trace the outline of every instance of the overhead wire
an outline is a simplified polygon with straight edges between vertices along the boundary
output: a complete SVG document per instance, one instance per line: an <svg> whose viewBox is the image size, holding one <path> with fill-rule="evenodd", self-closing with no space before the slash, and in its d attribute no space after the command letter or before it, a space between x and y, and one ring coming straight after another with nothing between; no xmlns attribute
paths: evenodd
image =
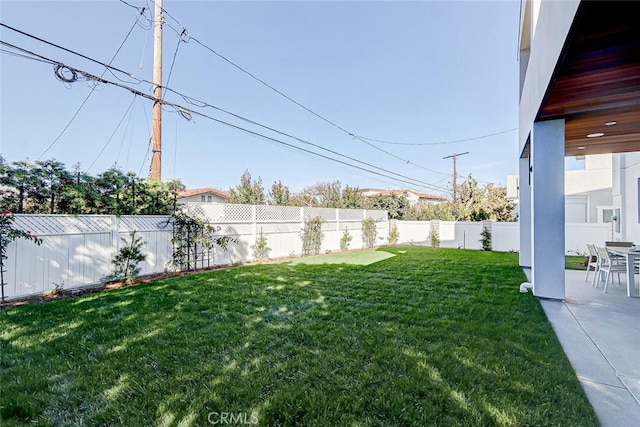
<svg viewBox="0 0 640 427"><path fill-rule="evenodd" d="M36 160L40 160L61 138L65 134L95 90L95 86L93 86L88 94L59 134L47 147ZM115 59L128 39L140 18L136 17L136 20L129 30L106 68L108 68ZM37 40L43 43L54 45L52 43L2 23L0 23L0 26L4 27L21 34ZM65 50L70 52L70 50L58 45L54 46L60 49ZM61 76L57 73L61 68L56 65L56 74L59 78ZM100 77L103 77L107 70L105 69Z"/></svg>
<svg viewBox="0 0 640 427"><path fill-rule="evenodd" d="M448 144L466 142L482 139L507 133L517 130L517 128L512 128L505 130L480 136L462 139L445 141L431 142L421 143L399 142L382 140L361 136L361 138L374 142L386 144L396 145L411 146L428 146Z"/></svg>
<svg viewBox="0 0 640 427"><path fill-rule="evenodd" d="M125 170L128 164L128 154L130 149L133 132L129 132L129 131L134 114L137 96L134 96L133 105L131 109L130 108L130 113L126 123L125 128L120 146L117 154L115 163L118 164L122 150L124 146L124 143L127 138L127 132L130 136L129 140L127 156L125 164Z"/></svg>
<svg viewBox="0 0 640 427"><path fill-rule="evenodd" d="M118 123L116 127L110 136L97 155L93 161L85 171L87 174L93 166L97 161L109 144L127 116L132 107L137 96L138 95L134 94L133 98L129 104L124 114ZM117 164L117 159L116 162Z"/></svg>
<svg viewBox="0 0 640 427"><path fill-rule="evenodd" d="M77 76L78 81L82 78L94 81L100 83L112 85L130 91L135 95L143 97L150 100L158 101L173 108L184 116L190 117L194 115L205 118L218 123L272 142L287 147L327 160L376 175L392 179L392 180L431 190L441 190L429 184L409 177L399 178L404 175L393 173L396 177L370 169L366 168L309 150L303 148L286 142L216 118L198 111L188 109L181 105L161 99L157 99L152 95L143 92L131 87L126 86L121 83L107 80L89 73L66 65L61 66L72 71L71 75Z"/></svg>
<svg viewBox="0 0 640 427"><path fill-rule="evenodd" d="M430 172L446 176L452 175L447 172L438 171L412 162L376 146L365 140L365 138L354 134L325 118L319 115L276 89L244 69L200 42L195 38L189 35L184 27L179 33L176 29L176 33L180 38L175 49L169 75L170 79L179 47L182 42L187 42L192 39L236 67L250 75L286 98L335 127L355 138L360 140L375 149L406 163ZM306 144L313 144L288 134L284 133L221 108L203 101L188 96L169 87L168 84L161 87L167 92L173 93L182 98L188 103L195 106L212 108L253 124L288 137L295 139ZM139 82L154 83L147 80L141 79L130 73L89 57L83 54L61 47L62 49L99 64L109 69L136 79ZM16 29L19 32L46 43L55 46L59 46L55 44ZM190 121L190 116L182 110L176 111L186 119ZM325 149L325 148L316 145L317 148ZM326 150L331 151L335 154L338 152L326 149ZM172 18L180 25L176 19ZM119 77L118 80L123 81Z"/></svg>
<svg viewBox="0 0 640 427"><path fill-rule="evenodd" d="M381 148L368 141L380 142L380 140L376 140L358 135L348 130L329 119L307 107L244 68L227 57L199 40L198 38L187 34L189 39L186 41L193 40L202 47L209 51L235 68L249 76L271 90L313 115L337 129L379 151L398 160L430 172L445 175L450 175L449 173L435 170L418 164ZM162 6L162 11L179 25L182 29L181 35L185 33L185 27L172 15ZM437 145L443 143L455 143L452 141L445 141L438 143L416 144L415 145ZM466 140L481 139L488 136L483 136ZM496 133L496 134L505 133L513 130L509 130ZM413 145L415 144L396 144L399 145ZM170 26L175 32L179 31ZM155 0L150 1L155 4Z"/></svg>
<svg viewBox="0 0 640 427"><path fill-rule="evenodd" d="M163 87L165 91L173 93L181 97L187 102L193 105L201 107L209 107L225 113L239 119L279 134L296 140L300 142L348 159L398 176L402 178L415 181L423 187L438 191L449 191L441 187L435 186L427 182L408 177L354 158L329 149L294 136L257 122L203 101L193 98L167 87ZM118 72L129 75L131 74L124 71L103 63L87 56L64 48L67 51L71 51L79 56L105 66ZM175 108L176 112L182 116L187 120L191 120L190 110L182 107L180 108ZM66 70L68 72L73 67L61 66L57 64L56 75L61 75L62 71ZM75 79L72 73L71 77L62 79L68 83ZM89 80L100 81L104 75L99 78L95 77L89 78ZM115 85L123 87L113 81L109 83ZM145 98L154 99L148 95L144 94ZM90 74L85 72L84 77L90 76ZM169 103L163 102L164 105L170 105Z"/></svg>

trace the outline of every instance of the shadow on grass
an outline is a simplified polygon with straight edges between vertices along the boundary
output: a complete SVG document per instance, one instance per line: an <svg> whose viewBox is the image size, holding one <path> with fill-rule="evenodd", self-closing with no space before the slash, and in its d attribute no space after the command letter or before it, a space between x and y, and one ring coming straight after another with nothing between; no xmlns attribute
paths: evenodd
<svg viewBox="0 0 640 427"><path fill-rule="evenodd" d="M30 305L7 310L0 319L2 392L0 406L4 426L30 422L54 425L206 425L226 413L263 425L596 425L595 417L537 301L529 295L520 295L516 288L524 279L513 254L419 248L390 248L383 251L396 256L368 265L260 265L180 277L77 299Z"/></svg>

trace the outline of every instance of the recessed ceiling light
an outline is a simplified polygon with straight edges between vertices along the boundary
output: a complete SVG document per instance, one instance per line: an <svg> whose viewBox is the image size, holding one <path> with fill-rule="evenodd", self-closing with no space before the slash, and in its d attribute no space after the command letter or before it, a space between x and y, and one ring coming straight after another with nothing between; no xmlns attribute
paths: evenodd
<svg viewBox="0 0 640 427"><path fill-rule="evenodd" d="M604 136L605 134L601 132L596 132L598 133L593 133L586 135L588 139L589 138L594 138Z"/></svg>
<svg viewBox="0 0 640 427"><path fill-rule="evenodd" d="M576 148L579 150L583 150L587 148L584 146L580 146Z"/></svg>
<svg viewBox="0 0 640 427"><path fill-rule="evenodd" d="M607 123L606 121L605 126L612 126L617 124L617 122L615 121L610 121L608 122Z"/></svg>

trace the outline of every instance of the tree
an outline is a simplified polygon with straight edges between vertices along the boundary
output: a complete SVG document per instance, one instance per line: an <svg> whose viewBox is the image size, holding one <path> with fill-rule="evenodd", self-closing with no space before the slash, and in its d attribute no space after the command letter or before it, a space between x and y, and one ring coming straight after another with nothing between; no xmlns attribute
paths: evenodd
<svg viewBox="0 0 640 427"><path fill-rule="evenodd" d="M291 197L289 188L281 183L279 180L273 183L271 187L271 191L269 193L269 200L271 205L289 206Z"/></svg>
<svg viewBox="0 0 640 427"><path fill-rule="evenodd" d="M50 213L48 214L61 213L58 205L64 205L65 201L61 199L64 195L63 189L73 182L72 176L66 169L64 164L54 159L50 159L42 161L36 161L32 173L38 186L33 197L38 203L39 209L42 213Z"/></svg>
<svg viewBox="0 0 640 427"><path fill-rule="evenodd" d="M458 202L462 211L461 217L457 218L458 220L475 221L489 220L498 221L513 221L513 205L510 201L506 199L506 187L496 187L492 182L488 184L483 188L479 187L476 180L469 175L467 179L458 187Z"/></svg>
<svg viewBox="0 0 640 427"><path fill-rule="evenodd" d="M350 187L348 184L342 191L342 205L341 207L349 209L367 209L369 204L367 200L360 191L358 187Z"/></svg>
<svg viewBox="0 0 640 427"><path fill-rule="evenodd" d="M124 188L129 184L129 179L125 173L115 167L114 166L96 177L95 185L99 195L97 206L97 210L101 213L105 214L120 215L125 213L122 201Z"/></svg>
<svg viewBox="0 0 640 427"><path fill-rule="evenodd" d="M81 171L80 164L75 164L71 173L64 164L53 159L38 161L33 164L26 160L8 164L4 158L0 155L0 194L3 207L18 213L100 214L170 214L174 212L177 195L185 186L178 180L163 182L150 182L137 176L134 172L125 173L117 168L111 168L95 177Z"/></svg>
<svg viewBox="0 0 640 427"><path fill-rule="evenodd" d="M241 182L236 188L230 188L227 200L228 203L241 204L247 204L258 205L265 204L265 198L264 189L262 185L262 180L259 176L257 180L253 180L248 170L246 170L241 177Z"/></svg>
<svg viewBox="0 0 640 427"><path fill-rule="evenodd" d="M410 206L409 202L405 195L387 194L378 194L371 199L371 209L377 209L386 210L388 214L389 219L404 219L405 214Z"/></svg>

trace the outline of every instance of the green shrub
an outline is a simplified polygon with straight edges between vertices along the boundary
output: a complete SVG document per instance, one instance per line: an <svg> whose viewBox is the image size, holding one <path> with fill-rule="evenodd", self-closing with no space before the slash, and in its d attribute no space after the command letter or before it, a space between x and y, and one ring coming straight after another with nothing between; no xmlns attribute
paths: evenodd
<svg viewBox="0 0 640 427"><path fill-rule="evenodd" d="M143 241L142 238L136 235L137 232L135 230L129 233L129 242L126 238L122 238L123 245L112 261L114 268L114 272L107 278L113 280L126 279L126 281L130 283L137 277L141 270L139 263L145 261L147 256L142 252L142 248L146 242Z"/></svg>
<svg viewBox="0 0 640 427"><path fill-rule="evenodd" d="M438 230L434 228L432 228L430 235L431 246L434 247L439 247L440 243Z"/></svg>
<svg viewBox="0 0 640 427"><path fill-rule="evenodd" d="M486 251L491 251L492 249L492 234L489 228L487 227L483 227L483 231L481 232L481 236L482 236L480 241L482 245L483 250Z"/></svg>
<svg viewBox="0 0 640 427"><path fill-rule="evenodd" d="M267 246L267 237L263 233L262 228L259 236L256 240L255 244L250 247L253 249L254 260L258 262L263 261L269 258L269 253L272 249Z"/></svg>
<svg viewBox="0 0 640 427"><path fill-rule="evenodd" d="M322 229L323 219L319 216L317 216L312 218L311 217L304 220L304 227L300 234L302 242L302 256L311 255L316 255L320 253L323 237Z"/></svg>
<svg viewBox="0 0 640 427"><path fill-rule="evenodd" d="M390 228L388 237L389 245L393 246L397 244L400 236L399 232L396 225L394 225Z"/></svg>
<svg viewBox="0 0 640 427"><path fill-rule="evenodd" d="M345 226L345 230L341 238L340 242L340 246L341 250L345 251L348 250L351 241L353 237L350 234L347 228Z"/></svg>
<svg viewBox="0 0 640 427"><path fill-rule="evenodd" d="M375 246L377 235L377 228L376 221L372 218L367 218L362 221L362 230L363 246L366 248L371 248Z"/></svg>

